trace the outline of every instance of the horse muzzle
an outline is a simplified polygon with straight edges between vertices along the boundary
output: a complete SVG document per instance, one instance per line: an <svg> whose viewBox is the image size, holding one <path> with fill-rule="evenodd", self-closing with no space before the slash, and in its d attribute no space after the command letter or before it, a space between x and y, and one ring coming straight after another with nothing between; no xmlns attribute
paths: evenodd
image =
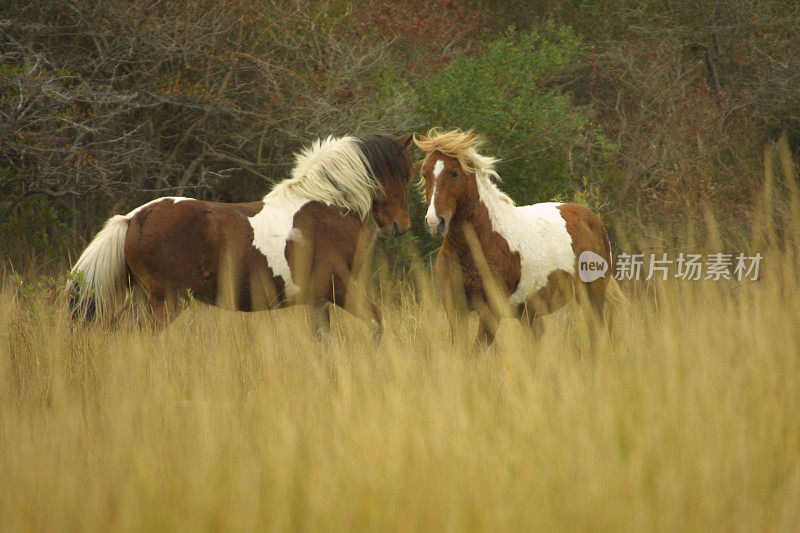
<svg viewBox="0 0 800 533"><path fill-rule="evenodd" d="M383 236L388 237L398 237L402 235L407 232L410 226L410 223L405 223L401 225L396 219L390 224L380 227L380 232Z"/></svg>
<svg viewBox="0 0 800 533"><path fill-rule="evenodd" d="M428 214L426 217L426 222L429 230L432 235L440 234L444 236L447 232L449 224L449 221L444 217L439 215L433 214Z"/></svg>

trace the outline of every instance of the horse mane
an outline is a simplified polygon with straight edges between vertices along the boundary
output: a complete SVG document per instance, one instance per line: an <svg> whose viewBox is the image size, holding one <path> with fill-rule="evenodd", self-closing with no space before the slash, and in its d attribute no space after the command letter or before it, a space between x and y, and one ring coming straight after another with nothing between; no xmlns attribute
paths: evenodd
<svg viewBox="0 0 800 533"><path fill-rule="evenodd" d="M498 188L495 182L502 181L494 167L500 160L496 158L479 154L477 150L487 143L485 138L476 134L471 130L464 132L459 129L455 129L445 132L439 126L430 129L424 139L414 139L415 144L426 153L425 161L435 151L456 159L462 168L467 172L474 172L477 183L480 189L497 197L501 202L514 205L513 200ZM420 172L420 178L417 184L419 188L423 188L425 183L425 177Z"/></svg>
<svg viewBox="0 0 800 533"><path fill-rule="evenodd" d="M360 136L329 137L315 141L296 155L291 177L275 185L263 200L290 197L322 202L335 205L356 213L363 219L370 211L374 197L383 188L382 183L394 176L401 175L403 161L410 166L407 156L403 159L401 151L390 135L366 135Z"/></svg>

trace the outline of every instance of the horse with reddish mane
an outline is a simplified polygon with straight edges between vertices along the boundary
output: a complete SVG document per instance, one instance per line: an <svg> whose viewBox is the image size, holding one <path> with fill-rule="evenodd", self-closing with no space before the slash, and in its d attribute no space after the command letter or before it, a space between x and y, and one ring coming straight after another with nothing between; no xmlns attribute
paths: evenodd
<svg viewBox="0 0 800 533"><path fill-rule="evenodd" d="M495 169L497 159L479 154L477 150L485 141L474 134L457 130L447 132L434 128L414 141L427 154L421 166L420 186L424 186L428 206L425 220L431 234L442 234L444 239L436 260L436 270L443 293L445 307L454 338L464 331L467 309L479 314L479 332L477 342L489 345L493 342L501 317L509 315L526 319L537 338L545 331L542 316L555 311L572 299L586 295L597 317L603 318L606 305L617 307L625 305L625 298L610 273L611 251L607 230L598 216L583 205L564 203L543 203L519 207L493 182L500 179ZM578 258L589 252L594 264L605 262L607 274L584 282L579 275Z"/></svg>
<svg viewBox="0 0 800 533"><path fill-rule="evenodd" d="M181 302L190 297L233 310L253 311L308 303L315 332L322 338L329 329L329 304L339 305L369 323L374 337L379 338L383 327L379 308L365 297L355 280L363 264L369 243L368 219L370 215L383 235L398 236L409 228L408 189L411 178L410 135L400 138L384 135L363 135L319 140L297 155L292 177L276 185L262 200L245 203L221 203L174 197L159 198L109 220L75 263L68 288L74 318L111 319L133 302L146 303L142 307L155 325L161 325L179 311Z"/></svg>

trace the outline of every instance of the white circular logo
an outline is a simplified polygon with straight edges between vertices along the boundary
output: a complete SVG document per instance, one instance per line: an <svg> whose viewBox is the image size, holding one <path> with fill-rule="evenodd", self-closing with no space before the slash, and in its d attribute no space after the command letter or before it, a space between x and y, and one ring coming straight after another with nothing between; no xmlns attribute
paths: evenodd
<svg viewBox="0 0 800 533"><path fill-rule="evenodd" d="M609 268L608 262L601 256L588 250L581 253L578 260L578 271L580 279L587 283L591 282L603 277Z"/></svg>

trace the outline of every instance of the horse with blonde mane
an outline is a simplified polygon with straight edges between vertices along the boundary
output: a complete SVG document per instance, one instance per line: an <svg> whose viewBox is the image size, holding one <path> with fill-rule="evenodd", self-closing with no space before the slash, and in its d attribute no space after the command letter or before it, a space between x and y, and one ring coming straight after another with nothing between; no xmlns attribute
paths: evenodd
<svg viewBox="0 0 800 533"><path fill-rule="evenodd" d="M421 166L420 186L424 188L428 207L425 219L430 233L444 235L444 240L437 257L436 270L443 293L445 307L454 339L465 330L467 310L476 311L480 317L477 343L492 344L502 316L525 318L537 338L545 332L542 316L555 311L572 299L586 296L598 318L603 319L606 305L617 307L625 305L625 298L610 273L611 251L607 230L598 216L583 205L564 203L543 203L519 207L494 183L500 179L494 167L499 160L477 153L484 140L473 133L456 130L445 132L435 127L414 141L426 154ZM591 259L593 266L606 262L604 275L580 276L579 257L581 262Z"/></svg>
<svg viewBox="0 0 800 533"><path fill-rule="evenodd" d="M323 338L329 329L329 304L339 305L369 323L376 341L383 331L379 307L365 298L355 280L365 260L369 215L384 236L399 236L409 228L408 189L411 178L411 161L408 149L412 135L398 138L383 134L321 139L298 155L291 177L275 186L262 200L248 203L220 203L173 197L159 198L109 220L75 263L67 286L74 318L110 319L137 300L156 327L162 325L179 311L187 297L233 310L253 311L308 303L315 332Z"/></svg>

